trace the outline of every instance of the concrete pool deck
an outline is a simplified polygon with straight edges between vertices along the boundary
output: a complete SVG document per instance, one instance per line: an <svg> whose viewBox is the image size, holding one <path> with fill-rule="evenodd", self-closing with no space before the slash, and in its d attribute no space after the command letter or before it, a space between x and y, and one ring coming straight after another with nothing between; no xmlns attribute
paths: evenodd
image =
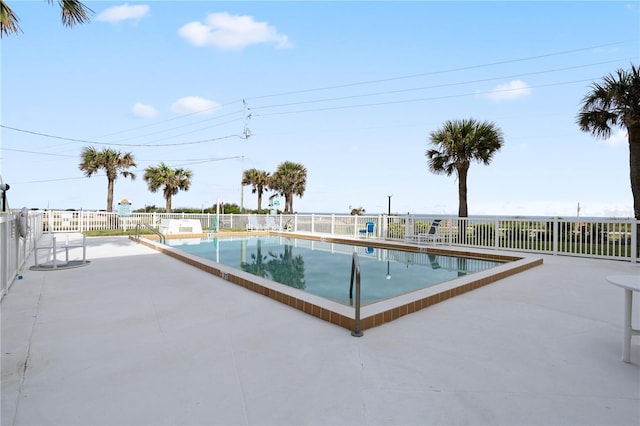
<svg viewBox="0 0 640 426"><path fill-rule="evenodd" d="M359 338L352 337L347 330L230 283L124 237L87 238L88 267L55 271L31 271L32 259L2 302L2 425L265 425L269 424L390 425L414 424L585 425L640 425L640 342L633 338L630 364L622 362L623 290L605 282L609 274L640 274L640 265L626 262L542 255L544 264L368 330Z"/></svg>

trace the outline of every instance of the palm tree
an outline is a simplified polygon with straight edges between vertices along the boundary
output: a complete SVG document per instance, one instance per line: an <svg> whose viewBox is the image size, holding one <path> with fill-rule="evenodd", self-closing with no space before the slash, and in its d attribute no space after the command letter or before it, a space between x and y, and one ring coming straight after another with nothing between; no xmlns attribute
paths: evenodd
<svg viewBox="0 0 640 426"><path fill-rule="evenodd" d="M107 212L112 212L114 184L119 174L126 178L129 177L134 181L136 176L134 173L127 170L132 167L137 167L133 155L128 152L123 154L110 148L106 148L101 151L97 151L94 147L85 147L81 154L81 161L79 168L84 172L85 176L90 177L101 169L104 169L108 180Z"/></svg>
<svg viewBox="0 0 640 426"><path fill-rule="evenodd" d="M306 188L307 169L301 164L288 161L285 161L278 166L277 171L271 177L270 184L270 188L285 197L285 213L293 213L293 196L296 195L302 197Z"/></svg>
<svg viewBox="0 0 640 426"><path fill-rule="evenodd" d="M173 169L164 164L162 161L158 167L147 167L143 178L147 183L150 191L155 192L163 186L163 194L166 201L166 212L170 214L172 196L177 194L181 190L188 191L191 184L192 172L187 169L177 168Z"/></svg>
<svg viewBox="0 0 640 426"><path fill-rule="evenodd" d="M636 219L640 219L640 67L631 64L631 70L618 69L614 74L605 75L602 83L592 83L590 92L584 97L581 110L576 118L581 130L592 133L595 137L606 139L610 136L614 127L626 128L628 134L631 190L634 201L634 215Z"/></svg>
<svg viewBox="0 0 640 426"><path fill-rule="evenodd" d="M56 0L61 9L61 19L64 26L70 27L79 24L90 22L90 16L95 12L78 0ZM4 0L0 0L0 38L7 35L16 34L22 31L19 25L19 19L12 9L6 4ZM50 5L54 0L46 0Z"/></svg>
<svg viewBox="0 0 640 426"><path fill-rule="evenodd" d="M502 146L504 141L501 130L492 122L479 122L473 119L464 119L462 120L450 120L444 123L443 127L430 134L431 144L436 148L427 150L428 164L429 168L433 173L451 175L455 172L458 178L459 206L458 217L468 218L467 197L467 176L470 163L474 160L481 162L486 165L490 164L493 156Z"/></svg>
<svg viewBox="0 0 640 426"><path fill-rule="evenodd" d="M242 184L243 186L252 185L252 193L258 193L258 214L260 214L262 200L262 196L265 191L269 190L270 173L252 168L243 172Z"/></svg>

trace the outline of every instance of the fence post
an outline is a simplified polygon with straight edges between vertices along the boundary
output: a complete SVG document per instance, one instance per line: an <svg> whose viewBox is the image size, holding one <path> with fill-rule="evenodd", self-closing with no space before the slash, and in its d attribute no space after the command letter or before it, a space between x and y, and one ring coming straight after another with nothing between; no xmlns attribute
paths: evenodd
<svg viewBox="0 0 640 426"><path fill-rule="evenodd" d="M381 234L380 236L385 239L389 238L389 219L388 215L382 214L380 215L381 219Z"/></svg>
<svg viewBox="0 0 640 426"><path fill-rule="evenodd" d="M558 255L559 247L559 241L560 237L559 232L559 221L558 217L554 217L553 220L553 253L554 255Z"/></svg>
<svg viewBox="0 0 640 426"><path fill-rule="evenodd" d="M0 283L1 287L0 292L0 301L8 291L9 283L9 268L10 250L11 252L10 244L12 222L12 215L3 216L0 216Z"/></svg>
<svg viewBox="0 0 640 426"><path fill-rule="evenodd" d="M408 215L406 220L405 223L405 231L404 235L405 239L410 236L413 237L415 234L415 229L413 217L414 216Z"/></svg>
<svg viewBox="0 0 640 426"><path fill-rule="evenodd" d="M631 263L637 263L638 259L638 229L640 226L640 220L634 219L630 222L632 223L631 236Z"/></svg>

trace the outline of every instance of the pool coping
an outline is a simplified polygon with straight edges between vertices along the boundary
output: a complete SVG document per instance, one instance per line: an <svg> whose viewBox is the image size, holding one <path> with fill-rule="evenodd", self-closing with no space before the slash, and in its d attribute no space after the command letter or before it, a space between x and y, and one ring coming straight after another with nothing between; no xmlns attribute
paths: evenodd
<svg viewBox="0 0 640 426"><path fill-rule="evenodd" d="M483 251L473 251L468 248L429 246L375 239L363 239L325 235L270 231L268 232L240 232L216 233L215 237L273 235L333 243L342 243L423 253L450 255L462 255L475 258L505 261L503 265L446 281L442 283L362 306L360 317L360 330L370 329L462 294L476 289L542 264L542 257L519 255L508 255ZM265 296L328 322L350 330L355 330L355 307L345 305L221 264L214 261L183 252L158 242L154 235L133 240L225 280ZM211 237L213 234L176 234L164 236L168 239L201 238Z"/></svg>

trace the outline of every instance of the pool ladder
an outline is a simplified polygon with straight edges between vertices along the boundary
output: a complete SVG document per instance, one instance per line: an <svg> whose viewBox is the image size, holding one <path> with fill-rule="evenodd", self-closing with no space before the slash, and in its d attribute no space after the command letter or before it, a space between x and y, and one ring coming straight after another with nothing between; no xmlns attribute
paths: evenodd
<svg viewBox="0 0 640 426"><path fill-rule="evenodd" d="M137 242L141 241L140 240L141 231L142 227L143 227L151 231L159 236L159 240L161 244L166 244L166 240L165 236L156 229L147 224L137 224L135 230L135 235L134 237Z"/></svg>
<svg viewBox="0 0 640 426"><path fill-rule="evenodd" d="M353 305L353 295L354 277L356 282L355 303L355 328L350 334L355 337L359 337L363 336L360 326L361 291L361 271L358 257L357 252L354 252L352 258L350 285L349 296L351 304Z"/></svg>

